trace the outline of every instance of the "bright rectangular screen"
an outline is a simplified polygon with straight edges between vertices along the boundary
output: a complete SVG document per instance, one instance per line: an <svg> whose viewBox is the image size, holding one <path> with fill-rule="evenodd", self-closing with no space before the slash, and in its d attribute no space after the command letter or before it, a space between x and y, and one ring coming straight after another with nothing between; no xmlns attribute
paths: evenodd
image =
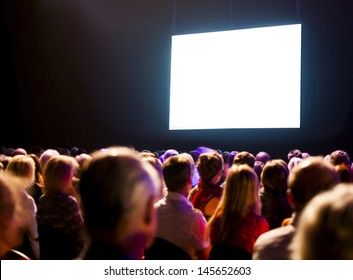
<svg viewBox="0 0 353 280"><path fill-rule="evenodd" d="M171 69L169 129L174 130L209 129L263 128L300 128L301 50L301 24L292 24L277 26L203 33L172 36Z"/></svg>

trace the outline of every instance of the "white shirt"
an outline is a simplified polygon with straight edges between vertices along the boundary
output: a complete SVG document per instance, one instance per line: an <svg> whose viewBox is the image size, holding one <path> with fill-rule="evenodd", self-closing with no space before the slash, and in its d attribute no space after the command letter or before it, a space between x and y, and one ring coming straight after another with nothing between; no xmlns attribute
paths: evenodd
<svg viewBox="0 0 353 280"><path fill-rule="evenodd" d="M195 250L200 250L210 246L210 242L206 230L207 226L207 222L202 212L194 208L192 204L184 195L174 192L169 192L166 197L155 204L158 215L158 224L157 237L162 238L178 246L188 253L190 256L195 257Z"/></svg>

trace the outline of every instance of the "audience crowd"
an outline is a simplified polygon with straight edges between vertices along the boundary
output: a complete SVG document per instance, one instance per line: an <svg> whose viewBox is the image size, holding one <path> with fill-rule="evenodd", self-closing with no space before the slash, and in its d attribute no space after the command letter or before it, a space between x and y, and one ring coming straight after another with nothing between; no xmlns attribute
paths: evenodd
<svg viewBox="0 0 353 280"><path fill-rule="evenodd" d="M73 260L84 259L97 260L118 259L142 260L185 259L219 260L254 259L258 260L323 259L330 260L353 259L353 167L348 153L342 150L335 150L325 155L310 155L297 149L290 150L285 158L274 158L264 150L254 154L248 151L223 151L205 147L199 147L192 151L184 152L173 149L153 151L146 150L138 151L131 147L114 146L90 152L76 146L71 149L33 147L27 150L23 148L0 148L0 259L31 260Z"/></svg>

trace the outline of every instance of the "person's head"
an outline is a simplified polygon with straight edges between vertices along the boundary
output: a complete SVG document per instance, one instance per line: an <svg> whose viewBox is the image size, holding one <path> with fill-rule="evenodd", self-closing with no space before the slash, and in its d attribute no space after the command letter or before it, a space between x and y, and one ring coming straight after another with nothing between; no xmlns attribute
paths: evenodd
<svg viewBox="0 0 353 280"><path fill-rule="evenodd" d="M158 174L161 182L160 197L161 198L163 198L166 194L167 191L165 186L164 181L162 169L163 164L162 163L158 157L153 153L149 151L143 151L139 153L142 158L142 160L149 163L154 167Z"/></svg>
<svg viewBox="0 0 353 280"><path fill-rule="evenodd" d="M209 230L212 230L217 217L221 216L219 235L215 238L221 243L225 242L227 239L234 231L239 224L240 220L246 216L251 211L258 215L261 213L261 201L259 195L259 183L258 178L254 170L246 164L242 165L234 165L229 169L229 173L226 179L225 187L220 201L216 210L209 221Z"/></svg>
<svg viewBox="0 0 353 280"><path fill-rule="evenodd" d="M272 159L271 158L271 157L269 153L262 151L261 151L257 153L256 156L256 160L261 162L265 164Z"/></svg>
<svg viewBox="0 0 353 280"><path fill-rule="evenodd" d="M42 169L40 164L39 157L35 154L28 154L28 156L32 158L34 160L35 164L35 183L36 183L41 186L43 185L43 178Z"/></svg>
<svg viewBox="0 0 353 280"><path fill-rule="evenodd" d="M342 150L335 150L330 154L328 158L329 162L335 166L337 165L344 164L348 167L351 167L351 163L350 158L347 152L346 152Z"/></svg>
<svg viewBox="0 0 353 280"><path fill-rule="evenodd" d="M302 152L298 149L294 149L290 151L289 151L287 155L288 161L289 162L293 157L302 158Z"/></svg>
<svg viewBox="0 0 353 280"><path fill-rule="evenodd" d="M296 165L300 163L303 159L298 157L293 157L289 160L288 164L288 168L290 172Z"/></svg>
<svg viewBox="0 0 353 280"><path fill-rule="evenodd" d="M92 159L85 162L82 170L80 184L80 191L84 216L88 234L93 241L98 241L107 243L118 248L128 254L133 258L138 258L135 251L140 250L151 245L156 231L156 214L153 206L160 190L160 179L155 169L148 162L144 162L137 152L131 149L124 147L111 147L92 153Z"/></svg>
<svg viewBox="0 0 353 280"><path fill-rule="evenodd" d="M4 176L0 176L0 257L5 256L8 251L19 246L22 242L22 235L21 224L22 226L20 211L20 206L17 193L15 191L9 184Z"/></svg>
<svg viewBox="0 0 353 280"><path fill-rule="evenodd" d="M337 172L333 166L322 158L323 157L316 157L318 156L305 159L296 166L293 169L290 173L288 180L289 189L288 190L288 201L296 211L301 211L305 206L314 196L323 191L325 191L331 188L339 182L339 176Z"/></svg>
<svg viewBox="0 0 353 280"><path fill-rule="evenodd" d="M238 165L246 164L252 168L254 167L255 161L256 159L254 155L249 152L245 151L241 151L243 152L240 152L235 156L233 160L233 164Z"/></svg>
<svg viewBox="0 0 353 280"><path fill-rule="evenodd" d="M203 182L214 183L212 184L217 184L220 180L221 179L224 166L223 157L219 153L215 152L211 152L209 153L205 153L200 155L197 162L197 168L200 178Z"/></svg>
<svg viewBox="0 0 353 280"><path fill-rule="evenodd" d="M229 167L233 165L233 161L235 157L239 152L237 151L231 151L229 154L228 159L228 163Z"/></svg>
<svg viewBox="0 0 353 280"><path fill-rule="evenodd" d="M12 155L13 157L17 155L27 155L27 151L23 148L17 148L13 150Z"/></svg>
<svg viewBox="0 0 353 280"><path fill-rule="evenodd" d="M53 149L49 149L45 150L41 155L40 158L39 158L42 170L46 169L45 168L45 166L48 160L53 157L56 156L60 155L58 151Z"/></svg>
<svg viewBox="0 0 353 280"><path fill-rule="evenodd" d="M301 216L296 234L292 243L293 255L293 259L310 259L317 260L321 259L328 260L338 260L353 259L353 185L349 184L341 183L331 190L318 195L310 201L304 210Z"/></svg>
<svg viewBox="0 0 353 280"><path fill-rule="evenodd" d="M353 170L345 164L338 164L340 165L336 165L335 168L339 175L341 182L347 182L345 183L353 182Z"/></svg>
<svg viewBox="0 0 353 280"><path fill-rule="evenodd" d="M255 172L252 168L245 164L243 165L234 165L230 168L229 173L227 177L223 195L221 200L221 204L223 204L224 212L229 211L243 217L252 209L256 214L260 214L261 206L259 195L259 183L258 178Z"/></svg>
<svg viewBox="0 0 353 280"><path fill-rule="evenodd" d="M192 178L192 166L190 161L187 157L180 155L176 155L168 158L163 164L163 174L165 183L169 192L176 192L184 194L186 196L191 188L192 184L191 182Z"/></svg>
<svg viewBox="0 0 353 280"><path fill-rule="evenodd" d="M254 168L253 168L258 177L259 181L261 180L261 174L265 165L263 162L256 160L254 164Z"/></svg>
<svg viewBox="0 0 353 280"><path fill-rule="evenodd" d="M280 159L276 159L270 161L266 163L263 169L261 176L261 180L263 187L267 190L282 192L286 191L288 183L289 170L287 166L286 162Z"/></svg>
<svg viewBox="0 0 353 280"><path fill-rule="evenodd" d="M11 175L19 182L19 180L22 182L21 185L25 187L28 187L34 183L35 179L35 163L33 159L29 156L25 155L17 155L12 158L9 162L6 168L6 172Z"/></svg>
<svg viewBox="0 0 353 280"><path fill-rule="evenodd" d="M63 155L54 156L49 159L45 166L43 174L44 182L44 193L51 192L69 192L73 186L73 179L78 168L78 164L74 158L67 156Z"/></svg>
<svg viewBox="0 0 353 280"><path fill-rule="evenodd" d="M167 158L171 156L177 155L180 153L177 150L173 149L170 149L166 150L162 156L160 158L161 162L163 163Z"/></svg>
<svg viewBox="0 0 353 280"><path fill-rule="evenodd" d="M83 163L87 160L91 158L91 156L90 155L86 153L81 153L83 154L76 155L75 158L80 167L81 169L83 165Z"/></svg>

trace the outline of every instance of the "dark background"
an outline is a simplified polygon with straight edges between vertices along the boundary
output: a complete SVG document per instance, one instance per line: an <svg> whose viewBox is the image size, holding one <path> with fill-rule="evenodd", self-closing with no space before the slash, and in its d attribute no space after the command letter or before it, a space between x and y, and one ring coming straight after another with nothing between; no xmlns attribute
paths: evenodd
<svg viewBox="0 0 353 280"><path fill-rule="evenodd" d="M8 147L25 147L40 146L48 148L80 146L90 151L99 148L112 145L130 145L139 150L146 149L152 150L174 148L183 151L189 151L199 146L206 146L223 150L248 150L255 153L263 149L278 157L284 157L290 149L298 148L311 154L325 154L339 148L348 151L352 156L353 124L353 0L300 0L300 14L295 0L176 0L176 17L173 21L173 0L1 0L0 84L2 116L0 145ZM168 131L168 124L171 35L190 32L224 30L230 28L260 26L298 22L303 23L302 64L302 113L300 129L221 130L193 131ZM234 117L247 117L237 115L235 104L228 104L226 100L215 100L215 105L234 112ZM251 111L251 104L243 104L249 107L249 114L260 116L267 113L265 107L262 112ZM194 112L184 112L192 118Z"/></svg>

